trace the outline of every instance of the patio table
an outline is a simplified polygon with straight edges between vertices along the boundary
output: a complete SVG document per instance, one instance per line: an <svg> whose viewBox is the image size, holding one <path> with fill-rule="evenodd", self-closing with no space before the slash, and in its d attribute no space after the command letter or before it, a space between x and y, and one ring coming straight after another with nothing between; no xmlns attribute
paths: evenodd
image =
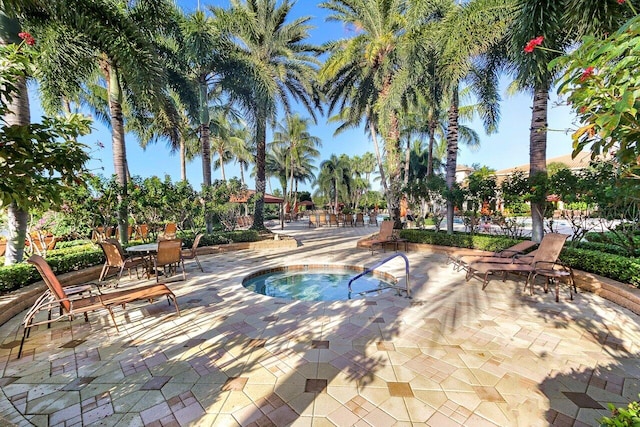
<svg viewBox="0 0 640 427"><path fill-rule="evenodd" d="M157 253L158 247L158 243L148 243L146 244L136 245L125 248L127 252L135 253L139 254L146 260L147 268L147 280L156 272L153 269L153 262L152 258L153 254Z"/></svg>

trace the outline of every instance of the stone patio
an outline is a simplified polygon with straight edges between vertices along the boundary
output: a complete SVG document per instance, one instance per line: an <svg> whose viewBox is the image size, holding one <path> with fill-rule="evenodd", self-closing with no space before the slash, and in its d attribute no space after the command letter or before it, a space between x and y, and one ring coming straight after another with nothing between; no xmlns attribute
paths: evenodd
<svg viewBox="0 0 640 427"><path fill-rule="evenodd" d="M522 293L522 282L493 280L484 292L476 279L465 283L463 272L454 272L443 255L409 251L413 300L390 293L346 301L316 303L274 299L254 294L242 287L242 278L255 270L290 264L322 264L371 265L389 255L356 248L356 240L375 231L374 227L310 229L294 222L284 232L297 238L302 245L294 249L247 250L201 256L206 273L187 263L188 280L172 282L182 313L179 318L166 301L128 306L127 311L117 310L118 334L105 313L93 313L88 324L81 319L33 329L22 358L15 360L22 331L18 315L0 328L0 417L0 425L72 426L89 425L128 426L376 426L576 426L597 425L596 419L608 414L607 403L623 406L640 394L640 362L637 357L640 332L638 316L595 295L581 292L571 301L565 287L559 304L537 287L535 296ZM398 258L381 268L404 281L404 262ZM123 280L122 287L145 282Z"/></svg>

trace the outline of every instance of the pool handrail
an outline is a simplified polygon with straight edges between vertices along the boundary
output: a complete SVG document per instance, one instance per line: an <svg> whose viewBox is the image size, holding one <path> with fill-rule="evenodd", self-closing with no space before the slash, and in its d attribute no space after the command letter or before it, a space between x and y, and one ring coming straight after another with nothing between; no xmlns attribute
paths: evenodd
<svg viewBox="0 0 640 427"><path fill-rule="evenodd" d="M407 298L411 298L409 277L409 261L407 257L402 253L396 253L378 262L361 273L358 274L349 280L348 285L348 291L350 295L352 291L352 282L365 275L369 273L391 260L399 256L403 258L405 262L405 281ZM369 291L363 291L366 292L371 292Z"/></svg>

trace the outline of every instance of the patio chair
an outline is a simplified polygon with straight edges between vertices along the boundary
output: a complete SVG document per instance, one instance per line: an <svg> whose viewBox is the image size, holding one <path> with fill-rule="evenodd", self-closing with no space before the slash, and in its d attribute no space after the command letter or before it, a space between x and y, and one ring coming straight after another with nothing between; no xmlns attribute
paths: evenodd
<svg viewBox="0 0 640 427"><path fill-rule="evenodd" d="M353 215L351 214L345 214L344 217L343 222L343 226L348 226L346 225L353 226L353 220L354 222Z"/></svg>
<svg viewBox="0 0 640 427"><path fill-rule="evenodd" d="M177 235L177 225L174 223L167 223L162 234L158 236L158 240L168 240L175 239Z"/></svg>
<svg viewBox="0 0 640 427"><path fill-rule="evenodd" d="M467 270L468 263L477 262L492 262L489 258L495 257L502 258L512 258L517 255L521 255L528 250L539 244L530 240L528 241L522 241L516 244L502 250L494 252L490 252L486 251L482 252L478 251L458 251L448 255L447 263L452 263L455 270Z"/></svg>
<svg viewBox="0 0 640 427"><path fill-rule="evenodd" d="M149 228L147 224L140 224L136 226L136 238L141 239L143 242L147 242L149 239Z"/></svg>
<svg viewBox="0 0 640 427"><path fill-rule="evenodd" d="M158 249L154 259L154 268L156 276L156 282L159 282L159 273L158 268L162 266L166 275L172 272L177 273L177 265L181 263L183 280L186 280L186 274L182 257L181 249L182 243L182 239L172 239L170 240L163 240L158 243Z"/></svg>
<svg viewBox="0 0 640 427"><path fill-rule="evenodd" d="M558 263L558 259L566 241L569 236L564 234L554 233L548 233L543 238L533 258L530 263L519 261L509 263L499 262L473 262L468 265L467 281L474 276L482 278L483 282L482 289L484 290L493 274L503 273L503 280L506 278L506 274L511 273L528 275L524 287L530 286L530 291L533 296L533 276L539 271L538 275L543 275L544 270L554 269ZM501 257L495 257L498 261Z"/></svg>
<svg viewBox="0 0 640 427"><path fill-rule="evenodd" d="M356 226L360 225L364 227L365 223L364 222L364 217L363 213L357 213L356 216L355 223L354 221L354 226Z"/></svg>
<svg viewBox="0 0 640 427"><path fill-rule="evenodd" d="M128 226L127 227L127 241L131 239L132 236L134 231L134 227L130 225ZM120 232L119 227L116 227L115 232L115 236L118 240L120 237Z"/></svg>
<svg viewBox="0 0 640 427"><path fill-rule="evenodd" d="M182 259L184 260L191 259L195 260L200 270L204 272L203 268L201 265L197 255L197 249L199 245L200 241L204 234L200 233L195 236L193 244L191 248L186 250L182 250Z"/></svg>
<svg viewBox="0 0 640 427"><path fill-rule="evenodd" d="M309 213L309 222L308 224L309 228L314 227L318 227L319 225L319 217L315 214L311 213L310 215Z"/></svg>
<svg viewBox="0 0 640 427"><path fill-rule="evenodd" d="M370 241L370 249L373 255L376 246L380 246L384 251L385 244L389 243L393 243L397 246L398 242L402 242L406 243L408 241L405 239L401 239L395 236L393 226L394 225L393 221L383 221L380 227L379 235L374 239Z"/></svg>
<svg viewBox="0 0 640 427"><path fill-rule="evenodd" d="M88 317L87 313L98 310L107 310L118 333L119 331L112 308L119 305L125 308L127 304L137 301L144 300L151 302L155 299L166 296L169 302L173 301L178 317L180 313L175 294L165 284L159 284L137 287L106 293L101 293L98 286L94 284L96 291L87 296L79 295L75 297L70 297L58 280L56 276L44 258L38 255L32 255L28 262L36 267L47 287L48 291L39 298L25 316L22 323L24 330L18 354L18 359L21 355L25 340L28 336L31 328L38 325L47 324L63 319L71 321L78 315L83 315L88 322ZM35 321L36 315L43 311L49 311L47 320ZM57 309L61 310L60 315L53 318L49 315Z"/></svg>
<svg viewBox="0 0 640 427"><path fill-rule="evenodd" d="M369 223L370 227L372 225L378 226L377 217L377 215L373 213L372 213L370 214L369 215Z"/></svg>
<svg viewBox="0 0 640 427"><path fill-rule="evenodd" d="M318 219L318 227L325 226L327 225L327 213L325 212L323 212L319 214Z"/></svg>
<svg viewBox="0 0 640 427"><path fill-rule="evenodd" d="M336 214L330 214L329 217L329 221L328 225L330 226L334 225L337 227L339 226L338 219Z"/></svg>
<svg viewBox="0 0 640 427"><path fill-rule="evenodd" d="M98 243L100 246L104 254L106 259L98 280L103 281L111 268L115 268L119 269L116 282L116 288L124 270L127 269L130 277L131 277L131 268L135 268L136 272L136 277L139 278L138 270L138 266L145 266L147 261L143 258L138 256L126 256L118 240L116 239L107 239Z"/></svg>

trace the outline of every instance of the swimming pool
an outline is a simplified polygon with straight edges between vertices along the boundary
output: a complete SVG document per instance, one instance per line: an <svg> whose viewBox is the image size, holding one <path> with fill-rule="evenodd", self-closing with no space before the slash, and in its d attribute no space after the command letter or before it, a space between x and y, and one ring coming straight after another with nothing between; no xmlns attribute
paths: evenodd
<svg viewBox="0 0 640 427"><path fill-rule="evenodd" d="M396 285L397 281L391 274L375 271L356 280L352 284L352 292L350 293L348 287L349 280L365 270L361 267L337 265L293 265L261 270L244 277L243 286L251 291L268 296L292 300L315 301L328 301L352 299L371 294L378 294L387 290Z"/></svg>

